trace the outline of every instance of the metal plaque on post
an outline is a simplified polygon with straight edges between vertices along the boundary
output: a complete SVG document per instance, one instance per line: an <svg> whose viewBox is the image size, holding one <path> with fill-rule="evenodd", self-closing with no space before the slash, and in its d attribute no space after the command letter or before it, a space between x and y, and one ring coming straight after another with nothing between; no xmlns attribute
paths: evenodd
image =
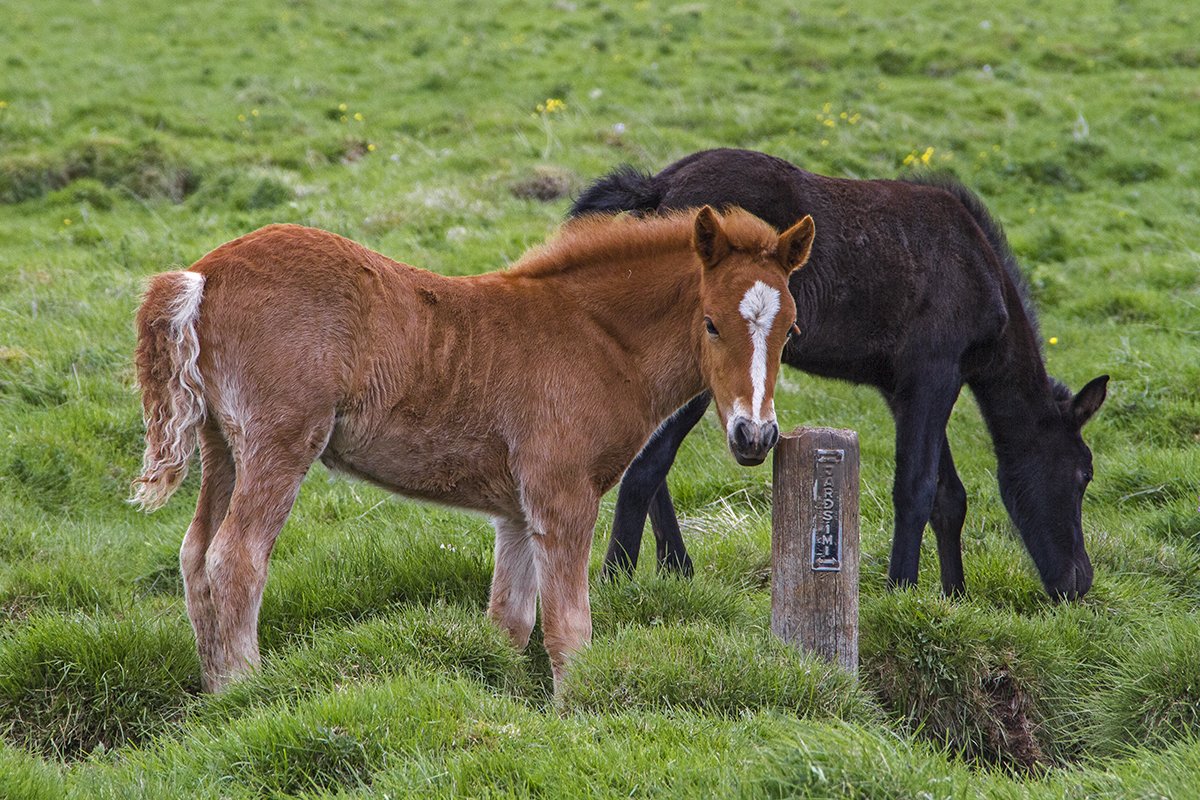
<svg viewBox="0 0 1200 800"><path fill-rule="evenodd" d="M815 464L812 494L813 507L811 539L811 567L813 571L836 572L841 570L842 542L842 512L840 499L844 480L845 451L841 449L816 449L815 454Z"/></svg>

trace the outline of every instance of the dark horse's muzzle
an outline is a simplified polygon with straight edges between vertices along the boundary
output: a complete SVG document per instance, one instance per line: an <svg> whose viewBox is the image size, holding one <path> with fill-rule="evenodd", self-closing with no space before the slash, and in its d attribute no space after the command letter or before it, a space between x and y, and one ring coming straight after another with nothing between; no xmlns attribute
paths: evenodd
<svg viewBox="0 0 1200 800"><path fill-rule="evenodd" d="M1088 556L1084 553L1072 561L1058 578L1052 582L1046 581L1045 587L1050 596L1056 600L1076 600L1083 597L1091 588L1093 581L1093 569Z"/></svg>
<svg viewBox="0 0 1200 800"><path fill-rule="evenodd" d="M779 440L779 432L777 424L774 420L756 423L744 417L737 417L732 424L728 438L729 447L737 462L743 466L754 466L762 463L771 449Z"/></svg>

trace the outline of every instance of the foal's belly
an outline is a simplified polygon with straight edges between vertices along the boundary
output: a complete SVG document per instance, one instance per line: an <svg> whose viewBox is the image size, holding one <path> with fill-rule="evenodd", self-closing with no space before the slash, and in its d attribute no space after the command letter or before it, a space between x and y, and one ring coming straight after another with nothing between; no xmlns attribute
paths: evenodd
<svg viewBox="0 0 1200 800"><path fill-rule="evenodd" d="M379 427L370 430L353 420L338 420L321 460L329 467L364 479L405 496L494 515L511 516L520 513L519 493L508 465L508 448L499 436L485 432L431 428L416 421Z"/></svg>

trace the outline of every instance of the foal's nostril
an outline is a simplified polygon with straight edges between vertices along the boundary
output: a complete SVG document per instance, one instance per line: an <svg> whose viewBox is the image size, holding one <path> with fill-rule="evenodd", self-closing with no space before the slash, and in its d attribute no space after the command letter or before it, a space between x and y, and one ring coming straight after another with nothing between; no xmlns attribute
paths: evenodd
<svg viewBox="0 0 1200 800"><path fill-rule="evenodd" d="M779 431L777 423L770 423L763 428L762 441L764 449L769 450L775 446L779 438Z"/></svg>
<svg viewBox="0 0 1200 800"><path fill-rule="evenodd" d="M738 419L735 423L733 433L733 441L738 450L745 452L751 449L754 443L753 429L749 422L744 419Z"/></svg>

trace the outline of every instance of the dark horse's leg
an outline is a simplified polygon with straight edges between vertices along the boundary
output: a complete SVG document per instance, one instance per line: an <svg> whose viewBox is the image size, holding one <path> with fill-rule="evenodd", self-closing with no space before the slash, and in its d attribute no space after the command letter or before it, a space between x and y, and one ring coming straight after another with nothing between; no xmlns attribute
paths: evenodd
<svg viewBox="0 0 1200 800"><path fill-rule="evenodd" d="M942 585L944 594L952 597L961 595L966 591L961 548L961 534L965 519L967 506L966 492L955 468L947 438L943 436L938 473L938 483L930 519L930 523L936 535Z"/></svg>
<svg viewBox="0 0 1200 800"><path fill-rule="evenodd" d="M893 490L895 525L889 570L889 585L902 587L917 584L920 544L925 526L930 521L938 488L939 462L945 440L945 427L962 384L956 362L938 361L924 364L923 368L902 378L889 399L896 422L896 471Z"/></svg>
<svg viewBox="0 0 1200 800"><path fill-rule="evenodd" d="M649 508L650 521L656 540L656 552L659 572L675 573L690 578L693 574L693 565L683 542L679 524L665 478L654 495Z"/></svg>
<svg viewBox="0 0 1200 800"><path fill-rule="evenodd" d="M661 425L627 469L620 484L614 518L613 531L602 572L604 578L609 579L621 574L632 574L636 564L647 513L651 513L655 534L658 540L658 556L660 568L691 575L692 566L683 542L665 479L684 438L702 417L712 399L707 392L692 399Z"/></svg>

